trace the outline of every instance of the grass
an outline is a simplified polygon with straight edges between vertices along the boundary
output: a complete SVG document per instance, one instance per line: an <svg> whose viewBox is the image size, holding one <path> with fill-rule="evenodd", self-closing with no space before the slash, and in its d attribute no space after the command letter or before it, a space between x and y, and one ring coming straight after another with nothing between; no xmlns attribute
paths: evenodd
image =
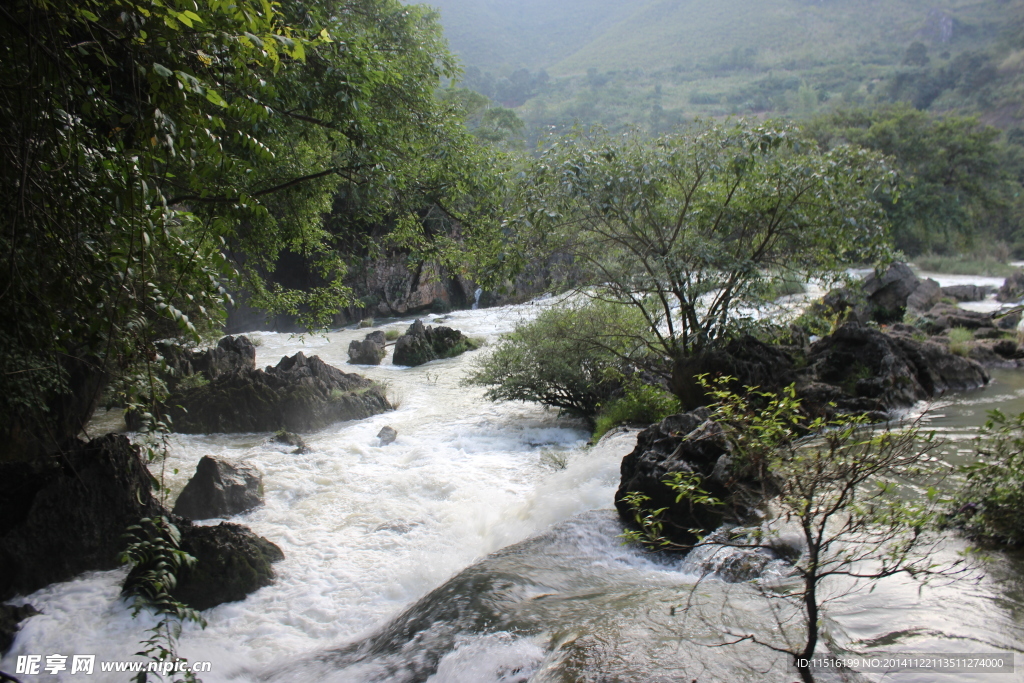
<svg viewBox="0 0 1024 683"><path fill-rule="evenodd" d="M973 341L974 337L974 333L969 329L961 327L957 327L949 330L947 334L950 344L950 351L955 354L965 357L969 354L968 342Z"/></svg>
<svg viewBox="0 0 1024 683"><path fill-rule="evenodd" d="M596 418L591 443L595 444L608 432L619 425L630 424L652 424L680 411L681 407L677 398L657 387L646 385L630 387L625 396L610 402L604 407Z"/></svg>
<svg viewBox="0 0 1024 683"><path fill-rule="evenodd" d="M991 256L978 256L974 255L962 256L943 256L932 254L925 254L914 259L914 264L921 270L927 272L993 277L1007 277L1018 269Z"/></svg>
<svg viewBox="0 0 1024 683"><path fill-rule="evenodd" d="M391 329L385 331L385 339L390 342L398 339L402 334L401 330Z"/></svg>
<svg viewBox="0 0 1024 683"><path fill-rule="evenodd" d="M374 322L374 318L368 318L361 320L359 324L359 328L368 328L373 326Z"/></svg>

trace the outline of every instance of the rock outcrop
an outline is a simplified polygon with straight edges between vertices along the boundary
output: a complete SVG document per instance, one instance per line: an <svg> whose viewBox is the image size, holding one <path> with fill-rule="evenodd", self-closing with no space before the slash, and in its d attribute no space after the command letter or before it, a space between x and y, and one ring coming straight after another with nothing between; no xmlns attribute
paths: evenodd
<svg viewBox="0 0 1024 683"><path fill-rule="evenodd" d="M314 356L308 358L301 352L291 357L283 358L276 367L268 367L264 370L250 368L223 375L202 386L196 386L172 393L166 409L175 431L186 433L227 433L279 431L313 431L341 421L365 418L391 409L382 387L359 375L344 373Z"/></svg>
<svg viewBox="0 0 1024 683"><path fill-rule="evenodd" d="M623 459L620 469L620 484L615 496L615 506L626 523L634 523L634 511L626 498L629 493L638 493L650 498L642 504L648 509L665 509L662 518L666 537L679 544L692 544L698 539L693 530L713 530L725 522L742 523L750 519L755 507L772 488L770 482L760 482L751 472L734 471L730 446L720 427L709 419L709 410L701 408L691 412L671 416L639 433L635 449ZM676 502L677 493L664 483L667 476L675 472L696 475L700 478L699 487L722 503L717 505L701 504L680 504Z"/></svg>
<svg viewBox="0 0 1024 683"><path fill-rule="evenodd" d="M124 436L109 435L81 445L67 454L60 463L0 466L0 601L16 595L30 593L51 583L68 580L85 571L112 569L119 566L118 556L125 546L122 537L128 527L144 517L151 517L164 512L151 493L151 480L135 446Z"/></svg>
<svg viewBox="0 0 1024 683"><path fill-rule="evenodd" d="M442 326L435 327L425 326L418 318L396 342L393 358L394 365L409 366L417 366L435 360L453 357L477 348L476 344L457 330Z"/></svg>
<svg viewBox="0 0 1024 683"><path fill-rule="evenodd" d="M998 290L991 286L967 284L969 285L954 285L941 288L941 292L944 297L948 297L960 302L967 302L982 301Z"/></svg>
<svg viewBox="0 0 1024 683"><path fill-rule="evenodd" d="M1004 284L999 290L996 296L997 300L1004 303L1015 303L1024 298L1024 269L1019 269L1004 280Z"/></svg>
<svg viewBox="0 0 1024 683"><path fill-rule="evenodd" d="M172 514L196 520L228 517L246 512L263 504L263 490L262 475L255 467L242 463L234 463L221 458L205 456L199 460L195 473L178 496Z"/></svg>
<svg viewBox="0 0 1024 683"><path fill-rule="evenodd" d="M920 311L927 310L941 298L941 290L934 280L920 280L906 263L897 262L890 265L886 272L881 274L872 274L861 283L860 287L871 308L874 319L883 323L901 321L907 310Z"/></svg>
<svg viewBox="0 0 1024 683"><path fill-rule="evenodd" d="M255 370L256 347L247 336L226 336L219 341L216 347L200 350L187 350L169 343L165 343L158 346L167 363L175 372L168 379L169 386L173 389L181 379L194 375L202 375L208 380L216 380L220 377Z"/></svg>
<svg viewBox="0 0 1024 683"><path fill-rule="evenodd" d="M114 569L119 566L119 555L126 548L125 531L142 519L168 515L182 533L182 549L207 562L207 568L198 568L192 577L181 577L178 586L181 599L200 609L229 600L236 600L270 581L273 576L268 563L282 557L280 549L241 526L223 524L219 527L198 527L167 512L152 495L151 479L137 447L121 435L108 435L77 446L60 463L0 465L0 600L32 592L54 582L67 581L86 571ZM256 551L265 561L254 557ZM202 598L191 602L195 594Z"/></svg>
<svg viewBox="0 0 1024 683"><path fill-rule="evenodd" d="M278 546L254 533L244 526L224 522L217 526L202 526L188 525L181 529L181 548L197 559L194 568L184 570L170 596L196 609L204 610L226 602L242 600L250 593L272 583L274 576L273 563L284 559L284 554Z"/></svg>
<svg viewBox="0 0 1024 683"><path fill-rule="evenodd" d="M381 445L387 445L393 443L397 438L398 434L396 430L390 426L386 426L381 429L377 435L377 437L380 441Z"/></svg>
<svg viewBox="0 0 1024 683"><path fill-rule="evenodd" d="M854 323L847 323L834 333L811 346L797 389L806 406L817 411L824 410L831 401L843 412L882 413L912 405L919 400L927 399L949 390L965 390L984 386L989 380L988 374L980 364L952 353L947 346L930 341L921 341L902 333L886 334L876 329Z"/></svg>
<svg viewBox="0 0 1024 683"><path fill-rule="evenodd" d="M350 343L348 351L350 364L363 365L379 365L386 355L386 338L384 333L378 330L367 335L362 341L354 340Z"/></svg>

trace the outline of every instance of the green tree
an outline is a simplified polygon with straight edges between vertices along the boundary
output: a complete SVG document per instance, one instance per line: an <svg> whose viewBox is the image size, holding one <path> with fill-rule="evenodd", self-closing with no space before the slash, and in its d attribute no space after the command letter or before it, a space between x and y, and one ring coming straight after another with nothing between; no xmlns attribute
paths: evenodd
<svg viewBox="0 0 1024 683"><path fill-rule="evenodd" d="M912 256L931 250L953 254L973 248L984 241L982 235L1012 242L1020 230L1019 220L1021 183L1013 172L1021 167L1011 153L998 144L999 130L983 125L975 118L952 116L934 118L905 104L873 109L853 109L834 112L807 123L808 132L826 149L838 144L854 144L883 153L892 159L906 185L897 201L885 201L896 246Z"/></svg>
<svg viewBox="0 0 1024 683"><path fill-rule="evenodd" d="M804 682L813 683L813 668L809 663L820 650L824 609L832 602L889 576L904 575L923 582L938 577L955 577L966 570L962 562L942 567L934 563L934 552L941 539L928 531L935 526L939 492L935 487L947 469L932 457L932 438L921 434L916 424L902 431L872 430L863 416L808 419L802 412L792 386L778 395L748 387L743 395L728 389L729 377L705 385L714 401L711 419L720 426L729 445L732 473L759 471L766 495L763 504L776 513L758 528L729 532L704 539L712 548L778 551L788 545L782 538L799 537L800 552L787 576L779 579L758 578L754 584L768 604L775 628L767 635L731 628L724 630L722 644L755 643L790 657ZM661 511L643 510L644 497L632 497L638 529L627 533L625 538L658 549L676 545L662 535ZM719 505L704 492L701 477L677 472L665 482L678 492L677 504ZM700 599L699 582L687 599ZM913 490L914 483L927 488L923 495ZM729 623L744 623L738 614Z"/></svg>
<svg viewBox="0 0 1024 683"><path fill-rule="evenodd" d="M230 283L243 282L256 303L273 311L302 312L313 325L352 299L341 283L345 256L322 220L340 195L351 200L360 221L414 221L430 197L459 209L460 193L483 175L476 150L454 109L434 98L439 81L456 73L433 12L393 0L334 0L271 3L260 0L15 0L0 7L0 156L0 202L4 207L0 236L5 262L0 281L0 312L8 322L0 333L0 409L6 418L0 432L10 457L30 457L51 451L80 431L107 380L155 357L153 339L178 336L188 338L217 327ZM313 263L323 285L304 291L282 289L271 277L281 255L291 252Z"/></svg>
<svg viewBox="0 0 1024 683"><path fill-rule="evenodd" d="M661 370L675 376L675 390L685 406L698 405L703 395L692 378L701 371L702 356L751 320L745 310L762 302L772 275L795 273L813 277L833 275L852 260L871 261L884 256L888 233L878 200L896 179L877 155L849 146L823 152L798 129L780 124L754 125L740 122L723 125L704 123L683 132L648 141L638 135L592 137L579 132L554 144L538 161L535 171L527 175L520 191L525 209L508 221L509 228L530 249L563 254L573 262L575 282L583 296L633 307L644 318L649 334L647 349L651 357L667 359Z"/></svg>

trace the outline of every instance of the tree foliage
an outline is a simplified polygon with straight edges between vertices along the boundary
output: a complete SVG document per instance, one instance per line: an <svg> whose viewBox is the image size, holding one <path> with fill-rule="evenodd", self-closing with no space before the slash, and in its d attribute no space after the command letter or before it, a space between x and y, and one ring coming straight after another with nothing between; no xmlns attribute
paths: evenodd
<svg viewBox="0 0 1024 683"><path fill-rule="evenodd" d="M934 442L914 425L900 431L871 428L863 415L809 419L802 411L793 387L777 394L748 387L743 395L729 389L730 378L724 377L712 382L701 378L713 399L711 418L722 428L729 445L733 471L758 470L766 484L765 509L772 513L760 527L710 535L703 542L714 548L777 552L788 544L782 539L799 538L799 555L784 576L758 578L755 585L764 597L775 627L770 638L731 626L722 632L723 644L753 642L790 657L804 682L811 683L815 679L809 661L820 651L824 610L830 603L889 576L904 575L919 581L960 575L963 564L937 565L932 557L940 539L929 531L934 528L941 495L935 485L944 477L944 466L931 456ZM657 549L674 546L661 533L660 511L643 510L644 497L632 497L638 529L627 533L626 538ZM709 504L701 478L686 474L665 480L684 504ZM699 599L700 591L695 588L689 599Z"/></svg>
<svg viewBox="0 0 1024 683"><path fill-rule="evenodd" d="M488 387L486 395L490 400L534 402L557 408L567 414L593 422L595 416L621 384L619 380L623 369L629 369L624 359L635 358L645 353L647 331L644 323L635 310L619 305L585 300L565 303L545 310L534 320L521 325L502 339L494 350L478 362L467 383Z"/></svg>
<svg viewBox="0 0 1024 683"><path fill-rule="evenodd" d="M892 188L895 177L878 156L860 149L840 147L824 152L798 130L783 124L702 123L684 132L648 141L637 135L592 137L579 132L556 143L541 158L521 189L525 210L509 221L510 229L532 247L572 258L579 288L588 297L633 307L645 320L649 355L676 363L704 353L735 333L763 299L772 277L788 273L826 277L852 261L872 261L884 255L887 233L878 198Z"/></svg>
<svg viewBox="0 0 1024 683"><path fill-rule="evenodd" d="M931 251L954 254L981 246L986 237L1013 242L1020 237L1022 211L1019 197L1021 190L1020 163L1012 151L999 144L1000 132L970 117L948 116L936 119L905 104L874 109L839 110L808 123L808 129L825 149L840 144L854 144L883 153L892 159L906 185L898 200L885 202L896 246L911 255Z"/></svg>
<svg viewBox="0 0 1024 683"><path fill-rule="evenodd" d="M105 379L155 355L151 341L166 337L193 337L218 325L230 282L244 281L256 304L277 312L301 313L314 325L351 299L341 282L345 256L322 220L342 196L361 221L415 222L427 199L435 199L456 214L467 188L484 185L487 173L454 109L433 96L440 80L456 73L433 12L393 0L324 0L317 2L246 0L15 0L0 7L0 202L4 207L0 237L5 261L0 278L0 312L7 322L0 334L0 411L14 418L3 427L15 451L31 452L29 432L45 422L47 447L78 431ZM304 291L284 289L270 280L279 257L296 253L313 264L322 284Z"/></svg>

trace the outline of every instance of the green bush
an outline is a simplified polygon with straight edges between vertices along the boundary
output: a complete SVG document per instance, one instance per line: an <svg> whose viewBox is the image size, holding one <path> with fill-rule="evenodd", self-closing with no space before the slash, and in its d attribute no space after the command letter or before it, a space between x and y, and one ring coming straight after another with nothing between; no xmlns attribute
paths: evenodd
<svg viewBox="0 0 1024 683"><path fill-rule="evenodd" d="M385 331L385 339L390 342L390 341L394 341L398 339L402 335L401 331L394 329L389 330Z"/></svg>
<svg viewBox="0 0 1024 683"><path fill-rule="evenodd" d="M949 330L947 334L950 344L950 351L958 355L966 357L969 352L969 348L967 344L974 339L974 334L971 330L961 327L957 327Z"/></svg>
<svg viewBox="0 0 1024 683"><path fill-rule="evenodd" d="M953 521L962 526L969 535L1012 546L1024 546L1024 413L1009 418L999 410L990 412L976 448L978 460L960 468L965 479L955 498L956 508L952 516Z"/></svg>
<svg viewBox="0 0 1024 683"><path fill-rule="evenodd" d="M478 360L474 370L464 383L488 387L486 395L490 400L535 402L554 407L566 414L583 418L592 423L601 406L607 403L619 384L614 378L623 366L646 355L649 350L646 325L637 310L629 306L602 302L564 304L544 311L533 321L522 325L501 340L491 353Z"/></svg>
<svg viewBox="0 0 1024 683"><path fill-rule="evenodd" d="M632 385L628 385L624 396L613 400L603 407L597 417L591 442L596 443L609 431L617 426L625 424L652 424L681 411L681 404L676 397L658 387L638 382Z"/></svg>

